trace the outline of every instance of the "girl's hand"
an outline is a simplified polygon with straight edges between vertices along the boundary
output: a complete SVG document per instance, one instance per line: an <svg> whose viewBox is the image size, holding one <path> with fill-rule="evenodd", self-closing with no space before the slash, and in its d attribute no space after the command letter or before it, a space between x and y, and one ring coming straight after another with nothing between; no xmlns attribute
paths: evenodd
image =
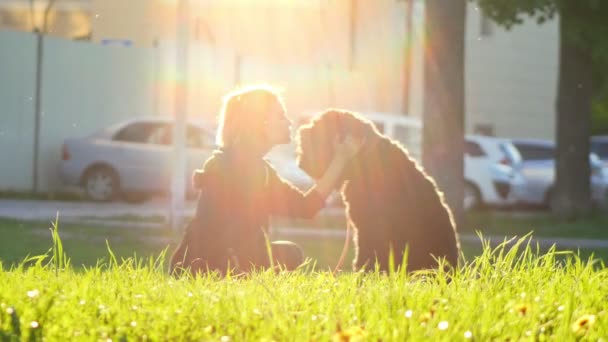
<svg viewBox="0 0 608 342"><path fill-rule="evenodd" d="M346 162L353 158L361 149L365 143L365 138L355 139L353 136L349 135L341 142L338 140L338 136L334 141L334 158Z"/></svg>

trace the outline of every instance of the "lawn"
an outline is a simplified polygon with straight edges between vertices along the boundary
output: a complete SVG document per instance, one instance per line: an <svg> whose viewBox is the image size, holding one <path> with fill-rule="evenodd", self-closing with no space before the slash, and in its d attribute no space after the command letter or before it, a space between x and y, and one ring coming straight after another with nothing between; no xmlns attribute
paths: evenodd
<svg viewBox="0 0 608 342"><path fill-rule="evenodd" d="M540 211L522 212L510 212L475 212L467 214L467 224L465 228L460 231L465 232L472 232L477 230L481 232L485 235L524 235L531 231L537 237L559 237L593 239L608 240L608 215L600 213L594 213L589 217L580 219L573 221L562 221L552 216L548 213Z"/></svg>
<svg viewBox="0 0 608 342"><path fill-rule="evenodd" d="M412 275L399 271L386 274L348 272L334 275L330 272L313 270L309 265L293 273L258 272L247 276L172 278L166 274L162 259L128 259L121 262L109 256L106 262L77 272L63 255L63 244L56 236L48 258L28 267L21 266L0 271L0 340L60 341L71 340L137 341L194 340L236 341L405 341L508 340L567 341L582 340L597 341L608 336L608 270L570 255L558 262L554 251L539 256L523 244L507 248L503 245L494 250L486 246L482 255L471 260L451 276L441 272Z"/></svg>
<svg viewBox="0 0 608 342"><path fill-rule="evenodd" d="M60 233L63 239L65 248L75 267L95 265L100 258L107 258L106 239L118 258L127 258L135 255L144 257L157 255L167 247L170 254L180 235L166 229L122 228L121 226L111 228L90 224L60 224ZM485 236L522 236L532 231L535 237L560 237L608 239L608 218L597 214L590 218L573 222L560 222L543 213L522 214L518 213L507 213L475 212L467 216L468 225L459 231L464 234L474 235L477 230ZM7 267L12 264L20 262L27 256L43 254L51 247L50 222L24 222L0 218L0 261ZM313 260L320 269L334 268L344 244L344 238L315 238L275 234L272 238L292 240L302 246L307 256ZM278 227L307 227L311 226L343 230L345 225L342 218L331 217L312 220L275 220L274 224ZM463 254L469 260L481 254L482 249L480 241L462 241ZM593 254L604 260L608 260L608 249L583 249L579 252L584 259ZM151 222L147 218L129 217L127 221ZM351 246L345 266L349 266L353 254Z"/></svg>

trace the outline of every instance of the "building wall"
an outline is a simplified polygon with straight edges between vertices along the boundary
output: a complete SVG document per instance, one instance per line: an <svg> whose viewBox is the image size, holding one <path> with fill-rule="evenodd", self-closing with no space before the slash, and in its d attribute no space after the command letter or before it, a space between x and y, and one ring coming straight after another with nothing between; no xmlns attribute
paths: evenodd
<svg viewBox="0 0 608 342"><path fill-rule="evenodd" d="M174 5L177 1L159 0L92 0L92 38L93 42L112 41L128 41L138 47L152 47L169 35L175 32L174 26L176 13Z"/></svg>
<svg viewBox="0 0 608 342"><path fill-rule="evenodd" d="M2 48L0 70L0 153L2 159L0 170L0 190L30 190L32 178L34 122L35 54L36 39L33 35L25 33L0 31L0 44Z"/></svg>
<svg viewBox="0 0 608 342"><path fill-rule="evenodd" d="M191 0L190 34L192 50L208 48L230 57L228 62L224 61L220 69L197 69L216 75L215 80L203 77L196 79L197 71L192 73L197 89L213 88L208 94L219 95L239 83L267 81L276 83L285 89L288 104L295 113L331 106L346 107L363 111L369 110L422 115L423 48L424 3L420 0L415 2L413 42L405 42L405 2L390 0L365 1L361 0L306 1L259 0L254 2L242 0L208 1ZM467 15L466 58L467 132L472 133L481 128L496 135L553 138L558 54L558 33L556 20L539 26L530 20L508 31L491 24L482 30L482 15L470 2ZM166 46L174 46L174 0L134 0L129 2L114 0L95 0L96 10L102 12L108 27L133 36L137 44L152 45L152 35L159 36ZM409 47L413 52L412 84L409 108L404 108L402 90L404 53ZM206 99L199 112L216 111L207 104L213 99ZM190 61L194 65L203 63L194 55ZM132 11L145 14L133 20ZM154 13L151 8L161 9L163 16ZM351 13L356 19L356 25L351 26ZM110 29L100 26L94 32ZM197 105L191 105L192 110L197 111Z"/></svg>
<svg viewBox="0 0 608 342"><path fill-rule="evenodd" d="M103 127L132 117L158 115L156 99L157 85L154 50L107 46L48 37L44 41L44 53L42 79L38 182L40 191L56 191L63 188L58 176L62 142L66 138L83 137ZM5 161L0 169L0 190L31 191L33 184L34 120L35 116L34 106L36 38L33 34L14 32L0 32L0 46L8 48L2 51L2 62L0 66L0 104L0 154Z"/></svg>
<svg viewBox="0 0 608 342"><path fill-rule="evenodd" d="M467 111L466 126L467 132L475 132L475 128L480 125L490 126L496 136L519 137L531 137L553 139L555 130L555 108L559 59L559 36L557 19L539 26L532 21L526 21L523 25L515 27L509 31L499 27L493 26L489 35L481 35L481 14L469 5L466 44L466 78Z"/></svg>
<svg viewBox="0 0 608 342"><path fill-rule="evenodd" d="M71 39L88 39L91 29L90 0L61 0L56 2L48 13L47 26L46 34L53 36ZM19 31L32 32L37 28L42 31L43 26L46 1L35 1L31 12L28 0L2 0L0 3L0 29Z"/></svg>

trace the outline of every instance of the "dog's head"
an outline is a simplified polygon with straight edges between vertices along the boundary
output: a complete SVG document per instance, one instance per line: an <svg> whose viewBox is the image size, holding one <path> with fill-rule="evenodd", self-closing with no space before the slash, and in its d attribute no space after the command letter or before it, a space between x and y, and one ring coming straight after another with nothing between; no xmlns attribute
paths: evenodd
<svg viewBox="0 0 608 342"><path fill-rule="evenodd" d="M363 138L367 139L375 135L379 135L374 126L373 123L357 114L345 110L333 109L329 109L314 117L309 123L302 126L298 131L297 137L298 151L298 165L314 179L320 179L324 174L334 157L334 144L335 140L342 141L346 137L350 135L356 138Z"/></svg>

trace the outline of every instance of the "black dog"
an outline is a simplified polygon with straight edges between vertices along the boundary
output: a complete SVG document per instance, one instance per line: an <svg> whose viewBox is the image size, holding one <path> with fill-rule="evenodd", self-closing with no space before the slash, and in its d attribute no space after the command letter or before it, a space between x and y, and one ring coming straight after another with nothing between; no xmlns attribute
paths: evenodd
<svg viewBox="0 0 608 342"><path fill-rule="evenodd" d="M389 256L392 250L395 266L401 266L407 246L407 271L437 268L437 258L444 258L451 266L456 266L460 252L456 230L451 213L435 183L398 143L379 133L371 122L356 114L341 110L327 110L299 129L298 136L298 160L300 167L312 177L318 179L323 175L333 157L333 148L336 137L341 141L346 135L365 137L366 143L345 169L340 184L344 184L342 194L347 207L347 216L355 227L354 241L356 253L353 263L354 270L364 267L368 270L373 270L377 261L381 270L389 270Z"/></svg>

